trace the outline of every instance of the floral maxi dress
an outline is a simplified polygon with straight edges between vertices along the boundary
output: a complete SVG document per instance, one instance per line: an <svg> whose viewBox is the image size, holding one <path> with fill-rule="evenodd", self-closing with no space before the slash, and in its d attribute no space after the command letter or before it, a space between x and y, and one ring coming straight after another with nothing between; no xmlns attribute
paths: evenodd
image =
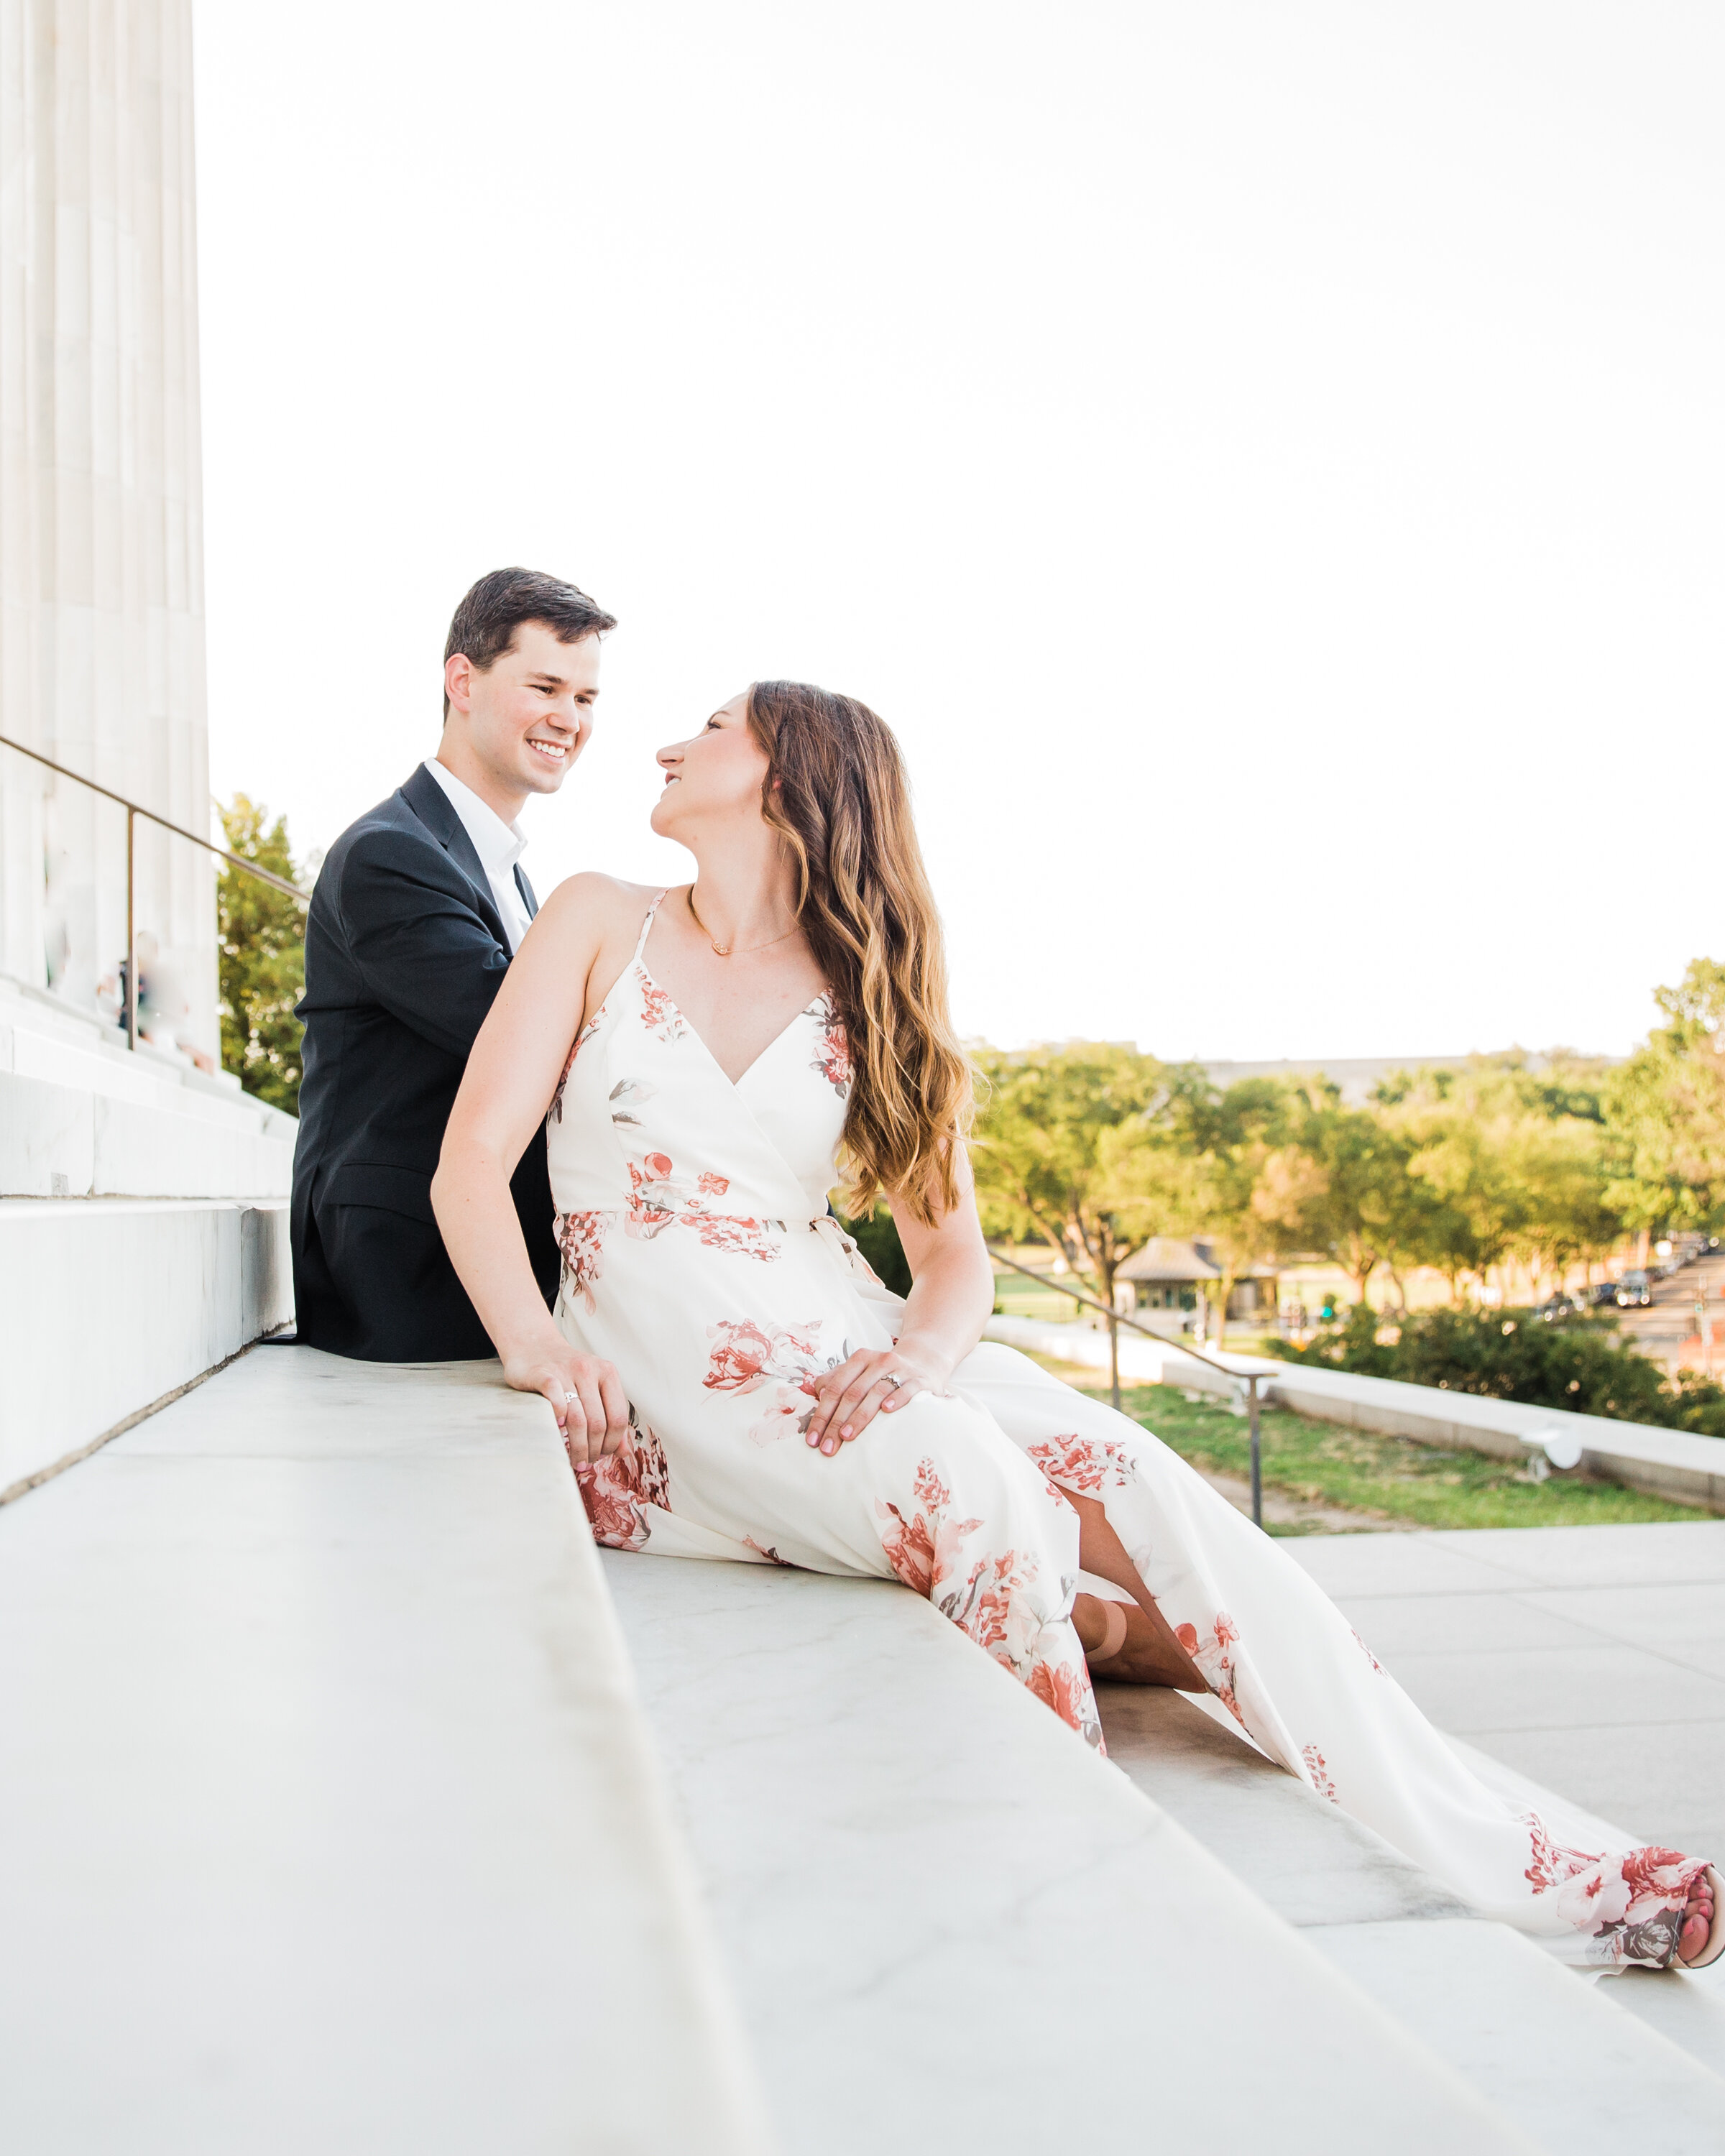
<svg viewBox="0 0 1725 2156"><path fill-rule="evenodd" d="M1078 1518L1063 1491L1096 1498L1194 1664L1193 1691L1207 1691L1266 1754L1490 1914L1538 1936L1562 1958L1608 1968L1670 1961L1689 1884L1705 1863L1661 1848L1565 1846L1538 1814L1486 1789L1432 1727L1308 1575L1174 1453L1136 1424L1001 1346L984 1342L957 1368L950 1396L920 1394L827 1458L802 1441L819 1378L857 1349L891 1345L904 1306L876 1280L827 1209L851 1074L844 1031L825 994L798 1015L733 1085L645 963L656 898L630 963L575 1043L547 1119L548 1160L563 1267L557 1320L572 1343L615 1363L632 1402L631 1430L619 1452L578 1473L595 1538L614 1548L895 1578L923 1596L1091 1744L1101 1744L1093 1692L1070 1613L1080 1579Z"/></svg>

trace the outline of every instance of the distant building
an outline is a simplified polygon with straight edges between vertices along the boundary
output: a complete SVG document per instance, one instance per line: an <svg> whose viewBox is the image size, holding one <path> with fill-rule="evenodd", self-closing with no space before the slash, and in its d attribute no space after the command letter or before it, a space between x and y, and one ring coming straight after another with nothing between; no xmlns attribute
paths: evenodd
<svg viewBox="0 0 1725 2156"><path fill-rule="evenodd" d="M1221 1278L1223 1270L1214 1263L1212 1248L1204 1240L1154 1237L1117 1270L1115 1276L1119 1307L1138 1313L1164 1315L1176 1322L1167 1329L1178 1330L1179 1317L1196 1312L1204 1283ZM1276 1271L1274 1266L1257 1265L1236 1281L1230 1295L1226 1316L1230 1319L1250 1320L1275 1311Z"/></svg>
<svg viewBox="0 0 1725 2156"><path fill-rule="evenodd" d="M1116 1283L1129 1283L1132 1291L1132 1308L1137 1311L1190 1312L1196 1309L1203 1283L1220 1278L1220 1270L1199 1254L1196 1243L1181 1239L1158 1236L1153 1239L1116 1270Z"/></svg>
<svg viewBox="0 0 1725 2156"><path fill-rule="evenodd" d="M1476 1061L1499 1062L1513 1056L1536 1075L1548 1067L1552 1059L1547 1055L1511 1050L1444 1055L1425 1055L1396 1056L1248 1061L1204 1061L1200 1065L1213 1084L1223 1091L1240 1081L1254 1078L1293 1080L1326 1076L1338 1087L1344 1106L1363 1106L1378 1084L1398 1072L1411 1072L1423 1069L1463 1070ZM1578 1060L1587 1063L1606 1065L1619 1064L1624 1058L1589 1054Z"/></svg>

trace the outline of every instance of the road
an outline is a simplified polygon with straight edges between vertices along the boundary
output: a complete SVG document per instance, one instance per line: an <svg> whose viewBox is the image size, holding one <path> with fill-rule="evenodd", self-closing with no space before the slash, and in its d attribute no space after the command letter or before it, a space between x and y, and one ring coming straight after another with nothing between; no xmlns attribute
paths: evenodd
<svg viewBox="0 0 1725 2156"><path fill-rule="evenodd" d="M1715 1328L1713 1373L1725 1378L1725 1250L1712 1254L1653 1286L1654 1301L1651 1307L1620 1312L1621 1335L1650 1357L1670 1365L1681 1358L1700 1367L1702 1357L1692 1345L1697 1331L1693 1305L1698 1294L1705 1293L1707 1314Z"/></svg>

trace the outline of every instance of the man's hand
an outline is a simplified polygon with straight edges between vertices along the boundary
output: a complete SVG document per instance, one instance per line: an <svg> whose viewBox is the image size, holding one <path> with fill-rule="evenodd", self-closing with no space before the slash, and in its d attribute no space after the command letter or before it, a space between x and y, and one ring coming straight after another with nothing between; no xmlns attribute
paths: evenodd
<svg viewBox="0 0 1725 2156"><path fill-rule="evenodd" d="M515 1389L541 1394L550 1402L572 1466L584 1466L617 1450L629 1424L629 1403L619 1374L610 1362L565 1348L506 1358L503 1368L506 1382Z"/></svg>

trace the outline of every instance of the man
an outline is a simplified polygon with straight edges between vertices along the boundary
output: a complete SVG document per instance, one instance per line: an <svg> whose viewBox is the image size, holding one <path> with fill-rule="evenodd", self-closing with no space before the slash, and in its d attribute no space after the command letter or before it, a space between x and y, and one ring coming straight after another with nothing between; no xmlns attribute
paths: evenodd
<svg viewBox="0 0 1725 2156"><path fill-rule="evenodd" d="M578 588L550 577L511 567L482 578L457 608L446 644L443 736L436 756L337 839L318 875L307 924L302 1088L290 1215L299 1341L348 1357L384 1362L481 1358L495 1352L442 1247L429 1194L447 1121L474 1040L537 906L519 859L525 843L516 820L530 794L556 793L588 737L598 688L600 636L616 624ZM525 1153L511 1187L536 1274L548 1305L556 1296L559 1265L542 1132Z"/></svg>

